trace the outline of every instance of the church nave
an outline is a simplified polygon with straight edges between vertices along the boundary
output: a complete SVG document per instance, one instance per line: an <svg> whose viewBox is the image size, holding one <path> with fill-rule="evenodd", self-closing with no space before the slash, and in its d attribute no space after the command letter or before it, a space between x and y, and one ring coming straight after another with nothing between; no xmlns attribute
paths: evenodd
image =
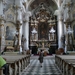
<svg viewBox="0 0 75 75"><path fill-rule="evenodd" d="M55 63L55 59L54 56L48 56L44 57L44 61L43 62L42 67L40 67L40 62L39 64L38 56L31 56L30 63L28 67L20 74L23 75L61 75L61 73L59 69L58 68Z"/></svg>

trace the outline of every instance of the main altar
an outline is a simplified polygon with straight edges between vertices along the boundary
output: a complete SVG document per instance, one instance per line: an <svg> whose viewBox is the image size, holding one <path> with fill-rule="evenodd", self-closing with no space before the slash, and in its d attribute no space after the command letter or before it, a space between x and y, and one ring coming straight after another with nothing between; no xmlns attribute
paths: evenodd
<svg viewBox="0 0 75 75"><path fill-rule="evenodd" d="M34 54L37 54L42 48L43 51L49 53L52 49L54 51L56 48L55 44L56 46L57 44L57 39L56 41L57 37L57 25L56 21L57 17L55 15L51 14L51 13L48 9L48 7L45 7L44 3L41 3L38 7L37 9L36 7L36 14L34 11L35 14L31 16L29 20L30 20L29 23L29 44L30 48Z"/></svg>

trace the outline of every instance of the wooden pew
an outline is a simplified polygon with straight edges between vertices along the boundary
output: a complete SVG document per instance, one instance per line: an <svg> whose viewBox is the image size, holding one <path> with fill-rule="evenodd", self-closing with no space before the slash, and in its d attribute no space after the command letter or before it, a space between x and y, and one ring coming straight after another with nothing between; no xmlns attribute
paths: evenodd
<svg viewBox="0 0 75 75"><path fill-rule="evenodd" d="M65 60L75 60L75 55L56 55L55 58L55 62L58 66L63 74L64 75L65 71L63 70L65 69L64 66Z"/></svg>
<svg viewBox="0 0 75 75"><path fill-rule="evenodd" d="M18 75L20 75L21 71L24 71L22 70L30 63L28 63L30 60L29 61L30 57L28 54L27 56L23 55L13 55L15 56L11 55L12 56L8 55L2 55L2 57L6 58L8 65L9 63L9 68L10 68L14 69L14 73L16 73L12 75L17 75L18 72ZM17 68L15 67L18 67L18 71L17 73ZM14 67L11 66L14 65ZM11 75L11 73L8 74ZM25 64L25 67L24 66Z"/></svg>
<svg viewBox="0 0 75 75"><path fill-rule="evenodd" d="M75 55L55 55L55 62L59 67L61 63L62 65L62 60L67 59L75 59ZM59 63L60 63L60 64L59 65Z"/></svg>
<svg viewBox="0 0 75 75"><path fill-rule="evenodd" d="M9 68L12 68L14 70L14 75L16 75L18 73L18 75L20 75L21 69L22 68L22 65L21 65L22 63L21 63L22 57L19 57L19 56L6 56L6 59L7 59L7 64L9 64ZM12 65L13 65L13 66ZM12 66L12 67L11 66ZM11 73L10 73L11 74Z"/></svg>
<svg viewBox="0 0 75 75"><path fill-rule="evenodd" d="M72 71L71 73L72 64L73 66L75 63L75 59L66 59L68 60L63 60L63 75L71 75Z"/></svg>
<svg viewBox="0 0 75 75"><path fill-rule="evenodd" d="M4 56L2 57L6 58L7 65L8 63L9 65L9 75L12 75L11 68L12 69L14 74L13 75L16 75L18 72L17 73L18 65L20 68L19 64L20 66L19 61L21 59L18 59L14 57L14 58L10 56Z"/></svg>
<svg viewBox="0 0 75 75"><path fill-rule="evenodd" d="M3 75L3 68L0 68L0 75Z"/></svg>
<svg viewBox="0 0 75 75"><path fill-rule="evenodd" d="M70 69L71 74L69 75L75 75L75 64L72 64L71 67L71 71Z"/></svg>

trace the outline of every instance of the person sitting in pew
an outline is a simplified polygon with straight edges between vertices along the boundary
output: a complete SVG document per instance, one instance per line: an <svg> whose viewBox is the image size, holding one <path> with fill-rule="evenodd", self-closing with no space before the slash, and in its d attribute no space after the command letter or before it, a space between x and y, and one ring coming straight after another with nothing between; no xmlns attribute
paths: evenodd
<svg viewBox="0 0 75 75"><path fill-rule="evenodd" d="M7 62L6 64L6 59L1 57L0 55L0 68L3 68L3 74L6 75L10 75L8 74L9 68Z"/></svg>

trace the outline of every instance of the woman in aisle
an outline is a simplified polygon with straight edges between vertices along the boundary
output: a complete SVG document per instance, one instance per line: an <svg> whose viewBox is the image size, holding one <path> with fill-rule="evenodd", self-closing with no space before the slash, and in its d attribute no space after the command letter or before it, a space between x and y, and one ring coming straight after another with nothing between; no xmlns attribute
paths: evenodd
<svg viewBox="0 0 75 75"><path fill-rule="evenodd" d="M43 58L43 51L41 50L39 54L39 61L42 68Z"/></svg>

